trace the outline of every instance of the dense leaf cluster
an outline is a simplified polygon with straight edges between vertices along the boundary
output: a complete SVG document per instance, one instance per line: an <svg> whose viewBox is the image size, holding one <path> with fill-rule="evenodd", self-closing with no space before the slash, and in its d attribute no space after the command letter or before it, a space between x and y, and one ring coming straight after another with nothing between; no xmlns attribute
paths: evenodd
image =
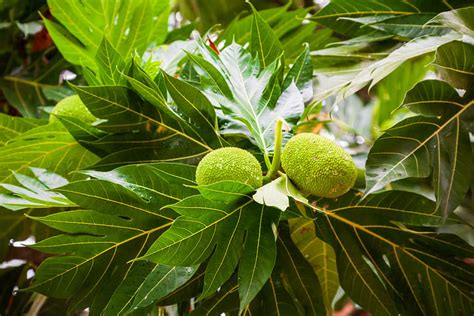
<svg viewBox="0 0 474 316"><path fill-rule="evenodd" d="M3 262L10 250L6 240L35 236L37 242L28 248L46 254L31 280L21 280L27 269L0 270L0 283L22 286L22 296L41 302L42 314L58 312L72 314L88 308L91 315L146 315L171 304L178 314L209 315L327 315L336 307L342 294L376 315L468 315L473 313L474 276L469 258L473 258L472 229L474 93L474 9L468 1L334 0L322 8L293 8L289 5L258 11L250 4L250 15L236 17L222 30L213 27L206 33L190 35L195 23L168 30L171 9L168 1L49 0L42 8L43 22L54 43L48 65L31 61L36 73L21 65L19 73L1 62L3 77L0 83L10 114L0 114L0 253ZM240 147L254 154L266 174L279 154L279 135L286 141L300 131L327 133L352 146L348 150L365 170L365 181L337 199L303 195L280 170L258 190L242 182L226 181L198 186L195 179L196 165L205 155L221 147ZM74 116L58 115L55 122L46 124L51 104L75 93L98 120L90 124ZM66 85L57 81L59 71L73 70L78 77ZM0 12L22 12L29 7L5 3ZM15 312L11 303L1 301L1 312ZM197 27L203 28L209 21L203 19ZM19 32L10 24L8 32Z"/></svg>

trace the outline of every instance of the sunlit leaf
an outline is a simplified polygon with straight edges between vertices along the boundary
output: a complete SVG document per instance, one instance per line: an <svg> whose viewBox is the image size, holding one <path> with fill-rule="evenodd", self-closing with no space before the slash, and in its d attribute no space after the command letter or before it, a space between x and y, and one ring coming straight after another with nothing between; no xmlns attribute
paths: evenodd
<svg viewBox="0 0 474 316"><path fill-rule="evenodd" d="M284 175L257 189L257 192L253 195L253 199L258 203L272 207L276 207L282 211L284 211L289 207L290 203L289 197L291 197L297 201L307 202L306 198L298 190L291 182L286 175Z"/></svg>
<svg viewBox="0 0 474 316"><path fill-rule="evenodd" d="M469 7L443 12L432 19L429 24L435 23L439 23L446 26L451 28L470 37L474 38L474 25L472 21L474 21L474 7Z"/></svg>
<svg viewBox="0 0 474 316"><path fill-rule="evenodd" d="M376 62L371 64L366 68L361 71L351 80L350 84L342 88L338 94L338 99L342 99L347 96L352 94L369 84L371 88L377 83L388 75L403 63L408 60L434 51L442 45L460 38L459 34L453 32L440 36L423 37L417 38L405 44L392 52L386 57Z"/></svg>
<svg viewBox="0 0 474 316"><path fill-rule="evenodd" d="M98 65L98 75L102 84L107 85L122 85L126 82L122 75L122 72L126 72L126 65L124 61L120 55L116 50L109 42L105 37L101 43L97 51L95 58Z"/></svg>
<svg viewBox="0 0 474 316"><path fill-rule="evenodd" d="M411 39L422 36L437 36L442 35L450 31L450 29L441 25L426 25L426 23L432 20L434 14L414 14L410 15L393 17L370 25L372 28L403 37Z"/></svg>
<svg viewBox="0 0 474 316"><path fill-rule="evenodd" d="M280 42L285 54L285 58L295 58L301 52L303 43L308 42L312 48L315 45L324 45L326 39L325 35L329 35L332 33L329 29L319 33L313 32L316 28L316 23L307 21L303 23L303 19L309 11L308 7L294 10L290 10L290 3L285 6L258 11L260 24L263 20L269 25ZM244 45L251 41L252 35L251 34L254 21L253 15L242 16L238 15L234 19L223 31L218 38L218 42L225 42L226 45L230 45L234 41L240 45ZM258 3L253 4L258 5Z"/></svg>
<svg viewBox="0 0 474 316"><path fill-rule="evenodd" d="M33 177L13 172L14 179L21 185L16 185L5 183L0 183L0 186L9 193L0 193L0 205L7 208L14 210L29 208L67 207L76 206L63 195L49 190L68 184L69 181L61 176L45 169L29 167L29 171L34 175Z"/></svg>
<svg viewBox="0 0 474 316"><path fill-rule="evenodd" d="M201 79L200 85L211 102L220 108L218 112L223 120L228 122L230 130L240 129L242 133L252 135L251 139L265 154L265 159L273 150L274 128L276 120L280 117L285 119L290 127L297 122L304 109L303 98L295 83L288 79L288 87L282 91L279 76L282 68L277 59L269 67L263 68L258 61L246 49L235 43L224 48L218 55L210 51L201 43L200 52L208 63L196 63L197 68L211 78ZM304 86L307 82L306 75L297 83ZM223 95L218 91L225 91L223 87L228 87L232 95L227 92ZM217 72L221 73L221 76L212 75ZM222 133L226 132L224 127Z"/></svg>
<svg viewBox="0 0 474 316"><path fill-rule="evenodd" d="M113 48L124 58L129 59L135 50L141 55L149 45L154 42L161 44L165 39L167 31L167 19L169 11L169 2L160 0L147 0L139 2L132 2L89 0L77 2L49 0L48 4L52 14L61 24L45 18L43 20L52 38L66 60L74 64L84 66L96 71L103 66L101 61L96 61L95 57L103 39L107 39Z"/></svg>

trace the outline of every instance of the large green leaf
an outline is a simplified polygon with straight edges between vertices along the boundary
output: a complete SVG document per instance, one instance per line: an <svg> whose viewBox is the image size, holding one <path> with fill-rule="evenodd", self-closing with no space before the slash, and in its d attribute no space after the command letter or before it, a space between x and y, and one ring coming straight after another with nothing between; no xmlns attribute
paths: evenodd
<svg viewBox="0 0 474 316"><path fill-rule="evenodd" d="M33 247L44 252L63 255L47 259L38 269L30 289L54 297L71 298L69 308L71 312L89 307L98 312L106 308L130 308L129 303L123 301L122 293L126 287L133 292L130 297L138 299L131 306L144 306L169 293L183 282L181 272L166 276L166 272L160 267L156 275L156 268L133 278L126 278L137 263L126 264L128 261L144 254L148 244L170 226L175 213L159 210L164 206L190 195L194 190L183 186L183 184L193 184L195 168L191 166L176 164L129 165L110 172L87 172L96 179L73 182L56 190L84 209L56 213L49 216L34 218L38 221L65 233L36 243ZM168 291L163 288L161 293L151 292L149 283L164 277L169 285ZM143 299L148 293L150 296L146 303ZM188 276L188 270L181 270Z"/></svg>
<svg viewBox="0 0 474 316"><path fill-rule="evenodd" d="M218 130L217 119L214 107L209 101L198 89L183 81L174 78L164 73L164 79L168 91L179 109L188 117L192 124L196 126L199 130L199 134L206 137L206 141L211 142L216 139L220 140L220 138ZM208 134L210 136L210 140L207 139ZM222 142L220 142L220 146L222 146Z"/></svg>
<svg viewBox="0 0 474 316"><path fill-rule="evenodd" d="M97 76L101 83L105 85L124 85L126 81L122 74L127 72L126 65L125 61L120 55L116 49L112 46L106 38L103 39L98 49L95 57L98 67Z"/></svg>
<svg viewBox="0 0 474 316"><path fill-rule="evenodd" d="M409 15L417 12L417 8L404 1L399 0L387 1L361 0L356 2L349 0L338 0L336 1L331 1L328 5L324 7L316 14L311 18L314 20L331 28L336 32L346 35L354 35L359 29L359 25L352 21L340 19L346 17L357 17L383 15L391 15L395 16L400 15Z"/></svg>
<svg viewBox="0 0 474 316"><path fill-rule="evenodd" d="M421 82L408 92L404 104L413 111L422 115L405 119L386 131L382 136L378 138L370 151L366 165L367 173L367 179L366 194L369 194L396 180L412 177L422 178L427 177L433 172L433 185L437 199L438 210L446 216L459 205L468 189L471 182L471 172L466 172L472 165L472 157L466 120L472 115L473 107L473 102L469 100L463 100L451 86L443 81L433 80L428 80Z"/></svg>
<svg viewBox="0 0 474 316"><path fill-rule="evenodd" d="M460 39L469 27L460 28L463 20L469 17L471 8L452 10L452 8L467 6L467 2L448 3L440 0L431 1L429 5L423 1L381 1L369 0L359 1L355 4L346 0L336 0L331 2L311 18L328 26L335 31L349 35L349 39L331 43L332 47L313 51L316 72L319 83L316 87L315 98L321 101L332 95L337 95L336 104L341 102L345 98L355 93L368 85L370 89L408 60L436 51L440 47ZM459 66L462 62L463 51L458 49L454 56ZM432 19L435 14L445 10L451 10L447 18L442 18L442 14ZM407 39L412 39L402 45L397 45L396 40L403 42ZM455 78L459 81L463 80L462 75ZM464 83L464 89L468 86Z"/></svg>
<svg viewBox="0 0 474 316"><path fill-rule="evenodd" d="M438 15L431 20L430 23L439 23L446 26L451 28L461 33L474 38L474 23L473 25L474 17L474 7L470 7L464 8L443 12Z"/></svg>
<svg viewBox="0 0 474 316"><path fill-rule="evenodd" d="M373 313L382 315L409 314L451 315L468 314L473 310L472 291L474 275L469 265L463 262L462 258L471 258L474 250L455 236L434 233L428 226L441 225L444 217L432 214L436 207L434 202L416 194L393 191L369 196L363 201L359 201L359 195L352 192L337 200L317 200L310 207L318 212L315 221L317 235L332 245L335 250L338 269L341 285L353 300Z"/></svg>
<svg viewBox="0 0 474 316"><path fill-rule="evenodd" d="M192 196L184 199L170 207L181 215L165 233L157 239L142 258L155 262L169 265L188 266L194 265L204 261L211 256L207 265L202 298L214 293L224 282L228 280L239 262L239 286L240 308L241 312L249 304L261 289L271 274L276 256L276 250L274 230L279 219L279 211L255 203L247 194L254 190L250 187L234 182L224 181L209 186L199 195Z"/></svg>
<svg viewBox="0 0 474 316"><path fill-rule="evenodd" d="M278 260L277 267L281 276L284 281L284 285L288 290L297 300L301 305L303 309L302 315L326 315L326 311L325 307L324 298L320 283L316 274L308 260L300 251L293 242L290 236L288 224L285 223L280 225L280 228L277 246L278 246Z"/></svg>
<svg viewBox="0 0 474 316"><path fill-rule="evenodd" d="M197 20L198 29L203 32L216 25L226 25L238 14L248 13L246 11L249 7L245 0L225 1L223 2L219 0L178 0L176 3L179 10L186 20ZM267 0L253 2L255 3L253 4L260 10L274 7L280 5Z"/></svg>
<svg viewBox="0 0 474 316"><path fill-rule="evenodd" d="M108 154L95 167L109 170L121 165L134 162L150 162L182 160L201 156L209 151L213 147L221 147L221 139L217 132L209 133L210 125L196 126L191 118L199 118L205 115L206 108L199 109L191 103L180 102L183 108L182 113L167 102L152 82L146 81L146 77L139 79L151 85L151 88L138 80L127 77L138 93L143 96L144 100L134 91L123 86L74 87L83 101L92 113L103 121L94 127L109 134L90 139L90 133L83 133L81 128L75 135L84 144ZM139 76L147 76L141 72Z"/></svg>
<svg viewBox="0 0 474 316"><path fill-rule="evenodd" d="M376 112L374 119L376 119L378 124L371 128L377 128L377 125L383 129L384 127L392 125L393 111L397 110L402 103L408 90L412 89L414 85L423 79L429 69L428 65L432 60L432 56L428 55L424 57L418 58L405 62L380 82L379 82L375 88L377 99L374 111Z"/></svg>
<svg viewBox="0 0 474 316"><path fill-rule="evenodd" d="M171 293L190 279L197 270L193 267L175 267L153 264L149 262L141 262L133 266L133 267L115 291L102 312L108 315L116 315L142 308L146 308L158 300Z"/></svg>
<svg viewBox="0 0 474 316"><path fill-rule="evenodd" d="M90 0L78 2L70 1L49 0L48 5L53 15L61 24L44 18L44 22L52 38L66 60L71 63L84 66L94 70L98 69L95 57L104 36L121 56L128 59L135 50L141 55L148 46L154 43L160 44L165 40L167 31L167 19L169 11L169 2L162 0L147 0L139 2Z"/></svg>
<svg viewBox="0 0 474 316"><path fill-rule="evenodd" d="M265 68L278 58L283 52L281 44L277 36L272 29L268 24L261 16L255 8L251 3L249 3L252 9L253 13L253 20L251 32L250 49L252 53L257 55L260 62L261 67Z"/></svg>
<svg viewBox="0 0 474 316"><path fill-rule="evenodd" d="M439 36L421 37L413 40L393 51L386 57L374 63L363 69L353 78L351 80L349 84L338 91L338 98L339 100L358 91L370 83L370 88L380 81L396 69L406 61L411 59L434 51L442 45L460 38L460 34L451 31L450 33Z"/></svg>
<svg viewBox="0 0 474 316"><path fill-rule="evenodd" d="M332 40L330 36L332 32L328 29L314 32L317 26L315 22L304 20L303 19L309 12L308 8L289 10L289 3L285 6L264 10L258 12L261 18L272 28L273 32L278 38L285 53L285 58L293 59L300 53L303 47L302 43L308 43L311 48L315 49L323 46ZM251 33L254 20L253 15L242 17L239 14L223 31L218 38L218 42L224 42L227 46L233 42L243 45L251 41Z"/></svg>
<svg viewBox="0 0 474 316"><path fill-rule="evenodd" d="M426 25L427 22L431 21L434 16L435 15L423 13L421 14L417 14L398 16L392 17L376 23L370 24L372 28L405 38L411 39L422 36L438 36L447 33L450 29L442 25L433 25L435 24Z"/></svg>
<svg viewBox="0 0 474 316"><path fill-rule="evenodd" d="M445 80L452 84L454 87L467 90L471 89L474 85L474 45L459 41L455 41L443 45L438 48L436 52L436 58L434 62L435 65L440 68L442 74Z"/></svg>

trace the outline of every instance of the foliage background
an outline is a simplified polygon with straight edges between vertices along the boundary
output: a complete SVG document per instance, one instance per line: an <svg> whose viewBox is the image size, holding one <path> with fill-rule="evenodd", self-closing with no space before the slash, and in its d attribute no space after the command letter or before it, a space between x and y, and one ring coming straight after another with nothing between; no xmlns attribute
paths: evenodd
<svg viewBox="0 0 474 316"><path fill-rule="evenodd" d="M0 45L1 96L0 133L0 252L1 314L72 314L88 308L91 314L144 314L163 311L162 306L170 305L181 314L216 314L225 313L323 315L339 308L348 297L374 314L441 315L472 314L473 273L469 258L473 258L473 103L474 9L469 1L360 1L336 0L318 6L308 1L255 1L255 9L243 1L137 1L0 1L2 39ZM316 132L336 140L353 156L365 177L351 192L335 201L302 196L283 175L263 188L255 199L251 189L239 183L223 183L208 187L194 187L194 164L210 150L231 144L254 152L266 170L274 153L274 127L278 116L286 119L284 141L296 132ZM59 122L48 123L49 111L59 100L77 93L100 122L91 126L71 117L59 117Z"/></svg>

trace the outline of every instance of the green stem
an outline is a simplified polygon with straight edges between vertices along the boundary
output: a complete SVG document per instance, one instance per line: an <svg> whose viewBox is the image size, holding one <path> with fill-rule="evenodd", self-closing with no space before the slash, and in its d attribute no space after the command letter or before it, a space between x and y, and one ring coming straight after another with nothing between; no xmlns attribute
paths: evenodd
<svg viewBox="0 0 474 316"><path fill-rule="evenodd" d="M280 168L281 153L282 141L282 131L283 119L279 117L276 121L275 126L275 135L274 150L274 154L272 158L272 163L270 168L267 174L264 178L264 183L268 183L269 182L277 175Z"/></svg>

